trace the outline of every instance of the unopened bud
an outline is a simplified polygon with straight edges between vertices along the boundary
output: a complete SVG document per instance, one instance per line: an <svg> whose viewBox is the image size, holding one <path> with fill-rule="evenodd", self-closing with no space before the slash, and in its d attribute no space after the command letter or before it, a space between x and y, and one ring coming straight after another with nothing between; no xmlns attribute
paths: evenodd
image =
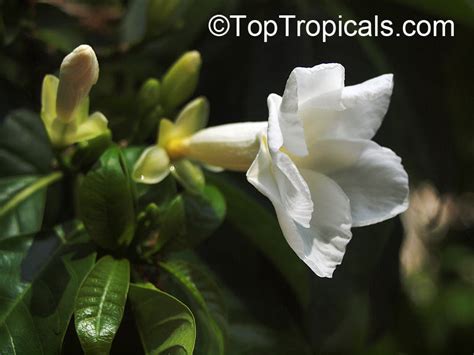
<svg viewBox="0 0 474 355"><path fill-rule="evenodd" d="M74 116L74 112L83 99L87 97L92 86L97 82L99 73L99 67L97 58L92 48L87 45L80 45L64 58L60 70L59 83L56 104L57 115L59 119L66 122L70 122Z"/></svg>
<svg viewBox="0 0 474 355"><path fill-rule="evenodd" d="M160 94L161 90L160 83L157 79L149 78L142 86L138 94L138 109L141 114L145 114L151 111L159 104Z"/></svg>
<svg viewBox="0 0 474 355"><path fill-rule="evenodd" d="M198 83L201 65L202 64L201 57L198 51L192 51L186 53L176 61L164 76L162 86L162 101L166 110L172 110L187 100L194 92Z"/></svg>

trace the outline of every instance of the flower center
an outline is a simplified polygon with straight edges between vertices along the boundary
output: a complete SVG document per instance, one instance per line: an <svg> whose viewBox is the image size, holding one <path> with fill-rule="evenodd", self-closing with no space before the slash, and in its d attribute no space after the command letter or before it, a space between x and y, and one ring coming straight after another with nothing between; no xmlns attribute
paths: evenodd
<svg viewBox="0 0 474 355"><path fill-rule="evenodd" d="M165 148L166 152L167 150L168 155L171 160L177 160L182 158L186 156L188 152L188 144L187 139L173 139L168 142L168 143Z"/></svg>

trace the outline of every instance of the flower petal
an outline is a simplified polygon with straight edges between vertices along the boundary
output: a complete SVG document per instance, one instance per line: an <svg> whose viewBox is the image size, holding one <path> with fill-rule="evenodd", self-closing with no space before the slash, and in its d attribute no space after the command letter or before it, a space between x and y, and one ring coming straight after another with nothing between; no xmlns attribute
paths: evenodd
<svg viewBox="0 0 474 355"><path fill-rule="evenodd" d="M270 94L267 99L268 111L269 109L268 128L267 132L268 138L268 145L272 151L277 151L283 146L284 142L283 134L280 127L279 111L280 109L282 99L279 95L275 94Z"/></svg>
<svg viewBox="0 0 474 355"><path fill-rule="evenodd" d="M272 165L273 164L266 140L266 136L263 136L260 142L260 149L255 159L246 174L247 180L260 192L273 202L273 204L281 205L281 198L276 181L273 174Z"/></svg>
<svg viewBox="0 0 474 355"><path fill-rule="evenodd" d="M313 204L308 186L298 170L287 154L279 151L274 152L270 152L266 141L266 137L262 137L260 150L254 162L247 173L247 180L271 200L275 204L281 205L287 212L291 218L303 226L309 227L309 224L313 210Z"/></svg>
<svg viewBox="0 0 474 355"><path fill-rule="evenodd" d="M341 264L347 245L351 238L351 212L348 198L337 184L329 178L321 174L310 171L301 171L310 188L312 198L315 207L309 229L305 228L292 220L285 209L281 206L274 204L282 231L288 243L299 257L320 277L331 277L337 265Z"/></svg>
<svg viewBox="0 0 474 355"><path fill-rule="evenodd" d="M317 106L310 107L306 106L300 110L300 115L304 123L305 136L307 143L318 139L337 138L358 139L371 139L375 134L379 128L386 113L388 108L393 87L393 75L387 74L372 79L358 85L345 87L342 91L341 102L344 108L343 110L330 110Z"/></svg>
<svg viewBox="0 0 474 355"><path fill-rule="evenodd" d="M357 85L345 87L342 93L342 102L346 109L341 114L346 125L346 129L352 138L371 139L378 130L386 113L387 113L393 88L393 74L386 74L369 80Z"/></svg>
<svg viewBox="0 0 474 355"><path fill-rule="evenodd" d="M41 111L41 115L42 119L46 126L50 126L57 115L56 112L56 100L58 87L59 83L59 79L53 75L46 75L43 80L42 86L41 99L41 105L42 103Z"/></svg>
<svg viewBox="0 0 474 355"><path fill-rule="evenodd" d="M408 205L408 176L401 163L401 159L391 150L380 146L373 141L365 140L349 140L328 139L318 141L310 147L310 154L303 158L296 158L296 164L301 169L310 169L327 175L340 185L350 200L353 222L353 226L364 226L380 222L393 217L405 211Z"/></svg>
<svg viewBox="0 0 474 355"><path fill-rule="evenodd" d="M86 120L81 124L79 126L76 133L75 132L74 142L77 142L94 138L98 136L107 132L108 130L108 121L106 117L100 112L95 112Z"/></svg>
<svg viewBox="0 0 474 355"><path fill-rule="evenodd" d="M187 137L200 130L205 128L207 124L209 115L209 104L206 98L200 97L187 104L179 114L176 120L175 124L178 131L178 138L182 138Z"/></svg>
<svg viewBox="0 0 474 355"><path fill-rule="evenodd" d="M344 107L340 103L341 91L344 85L344 68L338 64L323 64L310 68L297 68L293 70L288 79L282 99L277 95L273 94L269 96L268 100L269 112L269 145L271 150L275 151L279 149L284 145L287 150L293 154L299 156L303 156L307 154L307 149L306 145L302 119L300 113L302 110L317 107L321 109L333 109L340 110Z"/></svg>
<svg viewBox="0 0 474 355"><path fill-rule="evenodd" d="M299 100L298 95L298 82L294 70L288 79L278 112L278 121L279 127L283 141L283 144L287 150L296 155L303 156L307 154L307 149L304 137L303 123L298 114L298 104ZM277 147L272 144L270 145L271 151L277 151L281 147ZM269 132L269 137L272 132ZM269 122L271 118L269 115Z"/></svg>
<svg viewBox="0 0 474 355"><path fill-rule="evenodd" d="M156 184L163 180L170 172L169 165L170 161L166 151L162 148L157 146L153 146L146 149L135 164L132 175L135 181L147 184Z"/></svg>
<svg viewBox="0 0 474 355"><path fill-rule="evenodd" d="M340 108L339 97L330 95L332 93L340 91L344 88L345 71L343 66L335 63L318 65L311 68L295 68L291 74L295 76L297 83L297 87L298 105L300 109L304 107L313 106L330 109ZM332 96L334 100L326 100Z"/></svg>

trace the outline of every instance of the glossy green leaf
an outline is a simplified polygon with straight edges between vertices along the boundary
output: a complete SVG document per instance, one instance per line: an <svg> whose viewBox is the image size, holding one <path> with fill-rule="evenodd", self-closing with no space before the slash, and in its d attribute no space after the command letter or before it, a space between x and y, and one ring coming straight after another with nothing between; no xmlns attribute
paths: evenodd
<svg viewBox="0 0 474 355"><path fill-rule="evenodd" d="M138 331L141 339L145 354L149 355L168 354L172 355L185 354L191 355L193 353L196 336L196 327L194 317L187 306L172 296L155 288L151 284L146 285L130 284L129 297L135 317Z"/></svg>
<svg viewBox="0 0 474 355"><path fill-rule="evenodd" d="M79 189L79 213L92 239L103 248L113 250L129 245L133 237L135 226L135 198L133 189L125 162L120 150L116 146L112 146L103 154L97 164L86 176Z"/></svg>
<svg viewBox="0 0 474 355"><path fill-rule="evenodd" d="M52 152L47 135L40 117L35 113L25 110L17 110L9 114L0 124L0 177L7 176L43 174L49 172L51 163L53 157Z"/></svg>
<svg viewBox="0 0 474 355"><path fill-rule="evenodd" d="M182 237L186 233L185 210L184 202L182 196L178 196L172 200L163 213L160 219L160 223L159 236L155 247L155 251L159 251L168 241Z"/></svg>
<svg viewBox="0 0 474 355"><path fill-rule="evenodd" d="M186 212L186 220L189 245L196 245L209 236L220 226L226 214L226 201L220 191L215 187L207 184L200 195L188 193L183 194Z"/></svg>
<svg viewBox="0 0 474 355"><path fill-rule="evenodd" d="M195 264L182 260L170 260L160 263L160 266L170 274L185 292L188 297L196 306L194 312L196 318L198 330L198 347L201 353L218 355L225 354L225 348L227 325L227 318L225 302L218 286L209 274L202 268Z"/></svg>
<svg viewBox="0 0 474 355"><path fill-rule="evenodd" d="M71 159L71 163L73 167L78 169L90 166L95 163L102 154L112 143L110 132L106 133L91 139L82 141L77 144L77 149Z"/></svg>
<svg viewBox="0 0 474 355"><path fill-rule="evenodd" d="M16 235L23 235L37 232L41 227L45 203L47 186L61 178L61 173L54 173L44 177L28 176L24 176L0 178L0 239Z"/></svg>
<svg viewBox="0 0 474 355"><path fill-rule="evenodd" d="M225 176L209 175L209 180L216 185L225 197L228 205L227 210L227 219L238 230L266 256L271 261L284 277L293 290L302 305L308 305L310 295L309 282L309 270L294 253L288 245L274 216L247 193L233 184L224 177Z"/></svg>
<svg viewBox="0 0 474 355"><path fill-rule="evenodd" d="M0 354L60 354L62 341L73 312L74 300L81 283L94 265L95 256L88 237L76 223L57 228L55 232L42 233L37 235L17 236L0 240L0 310Z"/></svg>
<svg viewBox="0 0 474 355"><path fill-rule="evenodd" d="M176 235L167 246L165 250L173 251L190 248L196 246L214 233L221 224L226 214L226 202L219 190L213 186L206 185L201 194L197 194L188 192L184 192L182 196L185 212L185 233Z"/></svg>
<svg viewBox="0 0 474 355"><path fill-rule="evenodd" d="M130 268L128 260L124 259L118 260L110 256L105 256L99 260L93 269L82 284L77 296L74 309L76 331L85 354L106 354L110 352L113 340L121 322L123 316L127 294L129 286L130 272Z"/></svg>

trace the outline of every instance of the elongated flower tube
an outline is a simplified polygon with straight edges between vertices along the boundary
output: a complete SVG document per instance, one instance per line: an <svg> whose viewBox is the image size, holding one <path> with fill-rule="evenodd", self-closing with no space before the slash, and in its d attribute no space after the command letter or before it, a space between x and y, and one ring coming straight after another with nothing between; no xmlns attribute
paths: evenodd
<svg viewBox="0 0 474 355"><path fill-rule="evenodd" d="M53 75L46 75L43 81L42 92L42 103L41 116L53 146L61 148L85 140L91 139L107 132L108 121L102 113L96 112L89 116L89 92L92 86L97 82L99 73L98 61L92 48L87 45L81 45L65 57L61 65L59 78Z"/></svg>

